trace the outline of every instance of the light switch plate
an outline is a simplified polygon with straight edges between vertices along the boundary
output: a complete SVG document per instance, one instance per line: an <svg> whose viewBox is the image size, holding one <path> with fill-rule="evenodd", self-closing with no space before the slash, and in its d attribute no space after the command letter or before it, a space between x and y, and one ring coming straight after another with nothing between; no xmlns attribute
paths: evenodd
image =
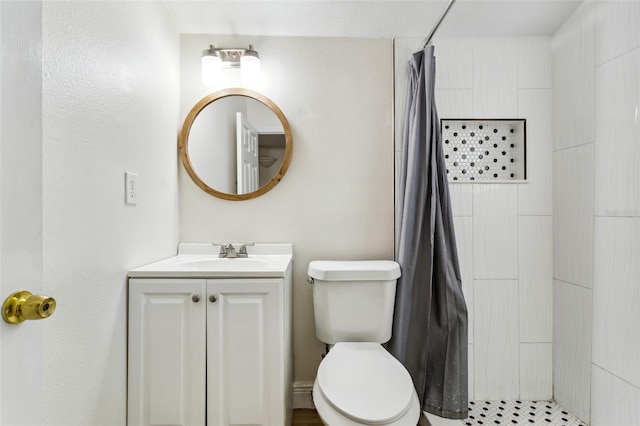
<svg viewBox="0 0 640 426"><path fill-rule="evenodd" d="M137 205L137 181L138 175L130 172L125 172L125 204L130 205Z"/></svg>

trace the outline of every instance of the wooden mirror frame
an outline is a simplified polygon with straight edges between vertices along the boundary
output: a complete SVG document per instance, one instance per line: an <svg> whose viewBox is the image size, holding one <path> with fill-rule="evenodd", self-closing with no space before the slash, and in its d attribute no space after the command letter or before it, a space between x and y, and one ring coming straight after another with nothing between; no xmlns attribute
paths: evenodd
<svg viewBox="0 0 640 426"><path fill-rule="evenodd" d="M246 200L255 198L271 190L274 186L278 184L285 174L291 161L293 148L292 136L289 124L283 113L277 105L271 100L265 96L259 93L248 89L238 88L230 88L211 93L203 98L195 104L188 114L184 122L179 135L179 151L182 162L187 172L193 181L203 190L209 194L219 198L234 201ZM195 119L204 108L215 101L230 96L242 96L254 99L260 102L269 108L272 112L276 114L282 125L285 137L285 153L280 168L271 180L266 184L257 190L250 193L242 194L232 194L218 191L205 183L198 175L193 168L189 157L188 148L188 141L190 130Z"/></svg>

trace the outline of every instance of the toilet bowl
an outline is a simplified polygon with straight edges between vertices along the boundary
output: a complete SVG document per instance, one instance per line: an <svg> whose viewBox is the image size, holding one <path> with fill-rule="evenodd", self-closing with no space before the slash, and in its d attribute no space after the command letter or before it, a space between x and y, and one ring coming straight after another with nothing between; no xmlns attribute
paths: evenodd
<svg viewBox="0 0 640 426"><path fill-rule="evenodd" d="M336 344L321 362L313 389L313 401L324 424L332 426L380 425L399 426L415 426L418 422L420 414L420 407L418 398L411 379L405 368L378 343L362 342L342 342Z"/></svg>

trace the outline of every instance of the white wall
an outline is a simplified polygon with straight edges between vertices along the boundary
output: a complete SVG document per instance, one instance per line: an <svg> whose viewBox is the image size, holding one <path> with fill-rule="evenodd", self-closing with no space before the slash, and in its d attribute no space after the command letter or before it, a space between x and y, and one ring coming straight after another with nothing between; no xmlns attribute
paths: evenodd
<svg viewBox="0 0 640 426"><path fill-rule="evenodd" d="M126 270L174 254L178 240L177 171L176 138L179 120L179 38L172 28L163 5L156 2L78 2L43 2L43 158L42 165L44 290L56 298L58 305L56 313L44 323L43 410L48 425L123 425L126 418ZM138 205L124 205L124 171L138 173Z"/></svg>
<svg viewBox="0 0 640 426"><path fill-rule="evenodd" d="M42 118L41 95L42 67L41 47L42 37L40 26L42 9L39 2L2 1L0 5L0 75L0 249L0 303L13 292L25 290L38 294L42 289L42 142ZM42 326L41 322L28 322L13 326L0 320L0 425L33 425L42 423L40 407L42 374L41 370Z"/></svg>
<svg viewBox="0 0 640 426"><path fill-rule="evenodd" d="M584 2L553 36L554 109L556 116L554 131L554 247L555 252L554 385L556 400L593 425L640 425L640 269L638 265L640 253L640 125L637 118L640 96L640 4L634 1L611 2Z"/></svg>
<svg viewBox="0 0 640 426"><path fill-rule="evenodd" d="M295 382L312 382L325 347L316 339L313 318L311 288L306 282L308 262L315 259L393 259L393 243L392 49L390 40L330 38L231 37L182 35L181 107L183 120L193 104L209 91L201 85L199 59L202 50L212 43L222 46L244 46L252 43L261 56L264 82L261 92L275 102L287 117L292 129L294 149L291 165L282 181L269 192L253 200L235 202L218 199L200 191L180 166L180 240L188 242L292 242L294 247L293 294Z"/></svg>
<svg viewBox="0 0 640 426"><path fill-rule="evenodd" d="M450 184L452 206L463 284L469 315L469 399L547 399L551 398L552 338L551 306L552 302L551 156L551 66L549 37L527 38L441 38L434 41L436 60L436 100L440 118L527 118L527 183L511 184ZM400 167L401 137L406 91L406 65L411 53L419 47L420 40L396 39L396 162Z"/></svg>

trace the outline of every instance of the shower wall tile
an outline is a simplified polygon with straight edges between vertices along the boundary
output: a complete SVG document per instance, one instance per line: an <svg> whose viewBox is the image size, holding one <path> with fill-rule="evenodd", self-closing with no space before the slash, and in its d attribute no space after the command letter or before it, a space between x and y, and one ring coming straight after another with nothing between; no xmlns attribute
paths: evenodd
<svg viewBox="0 0 640 426"><path fill-rule="evenodd" d="M473 204L473 185L467 184L450 184L449 187L452 207L453 215L456 216L472 216L473 212L472 206Z"/></svg>
<svg viewBox="0 0 640 426"><path fill-rule="evenodd" d="M640 217L640 192L639 188L640 176L640 122L638 118L640 101L640 49L636 49L598 67L596 73L596 113L598 118L596 134L595 157L595 215L612 216L631 216Z"/></svg>
<svg viewBox="0 0 640 426"><path fill-rule="evenodd" d="M473 113L475 117L508 118L513 118L517 113L518 65L518 44L517 39L503 38L475 38L473 46Z"/></svg>
<svg viewBox="0 0 640 426"><path fill-rule="evenodd" d="M474 313L475 317L474 334L474 374L475 398L480 400L491 399L517 399L519 394L519 362L517 280L474 280Z"/></svg>
<svg viewBox="0 0 640 426"><path fill-rule="evenodd" d="M551 39L547 37L528 37L524 38L439 38L436 43L436 100L440 118L526 118L528 130L528 184L449 184L463 286L469 317L469 394L471 399L517 398L521 395L545 395L542 390L550 387L551 367L542 367L549 362L552 350L551 337L552 303L543 301L553 292L551 259L552 170L553 150L551 112L554 100L551 91ZM406 60L421 40L413 39L395 39L396 91L396 151L400 151L406 91ZM399 171L399 155L395 165Z"/></svg>
<svg viewBox="0 0 640 426"><path fill-rule="evenodd" d="M605 370L593 364L592 371L592 380L591 385L592 389L591 408L591 426L597 426L625 425L632 426L640 425L640 389L624 381Z"/></svg>
<svg viewBox="0 0 640 426"><path fill-rule="evenodd" d="M463 291L467 307L468 315L468 342L473 344L473 251L472 228L472 217L454 217L454 226L456 238L456 242L462 282Z"/></svg>
<svg viewBox="0 0 640 426"><path fill-rule="evenodd" d="M519 39L518 58L518 88L533 88L537 89L542 88L552 88L551 57L551 37L531 37Z"/></svg>
<svg viewBox="0 0 640 426"><path fill-rule="evenodd" d="M439 117L443 119L450 118L473 118L472 107L472 90L462 89L436 89L435 92L436 103Z"/></svg>
<svg viewBox="0 0 640 426"><path fill-rule="evenodd" d="M552 89L535 89L533 90L518 90L518 116L527 119L526 131L527 135L527 183L519 186L518 205L519 215L552 215L552 154L553 150L552 141Z"/></svg>
<svg viewBox="0 0 640 426"><path fill-rule="evenodd" d="M640 21L640 2L636 1L617 1L613 2L605 1L599 1L595 3L595 15L598 19L595 22L595 54L596 64L599 65L613 58L640 46L640 27L638 24Z"/></svg>
<svg viewBox="0 0 640 426"><path fill-rule="evenodd" d="M520 342L552 342L553 332L553 282L552 271L553 267L552 226L552 216L520 216L519 221L519 333Z"/></svg>
<svg viewBox="0 0 640 426"><path fill-rule="evenodd" d="M509 184L490 184L488 185L473 185L473 212L474 279L518 279L518 186Z"/></svg>
<svg viewBox="0 0 640 426"><path fill-rule="evenodd" d="M593 305L593 363L634 385L640 387L640 222L640 218L619 218L595 217Z"/></svg>
<svg viewBox="0 0 640 426"><path fill-rule="evenodd" d="M437 44L434 43L436 60L436 74L435 89L472 89L472 59L473 38L443 38L438 40Z"/></svg>
<svg viewBox="0 0 640 426"><path fill-rule="evenodd" d="M552 399L552 373L553 369L552 358L552 343L520 343L520 393L519 398L523 400L548 400Z"/></svg>
<svg viewBox="0 0 640 426"><path fill-rule="evenodd" d="M589 422L590 400L591 340L591 324L592 294L591 290L582 287L556 280L554 284L554 313L553 370L554 398L560 405L566 408L584 421Z"/></svg>
<svg viewBox="0 0 640 426"><path fill-rule="evenodd" d="M594 80L594 29L593 2L587 1L582 4L554 35L552 41L552 53L554 133L554 149L557 150L593 142L594 138Z"/></svg>
<svg viewBox="0 0 640 426"><path fill-rule="evenodd" d="M567 282L590 288L592 284L593 256L593 219L594 143L577 147L554 152L553 175L553 199L554 213L553 217L554 257L554 278Z"/></svg>

